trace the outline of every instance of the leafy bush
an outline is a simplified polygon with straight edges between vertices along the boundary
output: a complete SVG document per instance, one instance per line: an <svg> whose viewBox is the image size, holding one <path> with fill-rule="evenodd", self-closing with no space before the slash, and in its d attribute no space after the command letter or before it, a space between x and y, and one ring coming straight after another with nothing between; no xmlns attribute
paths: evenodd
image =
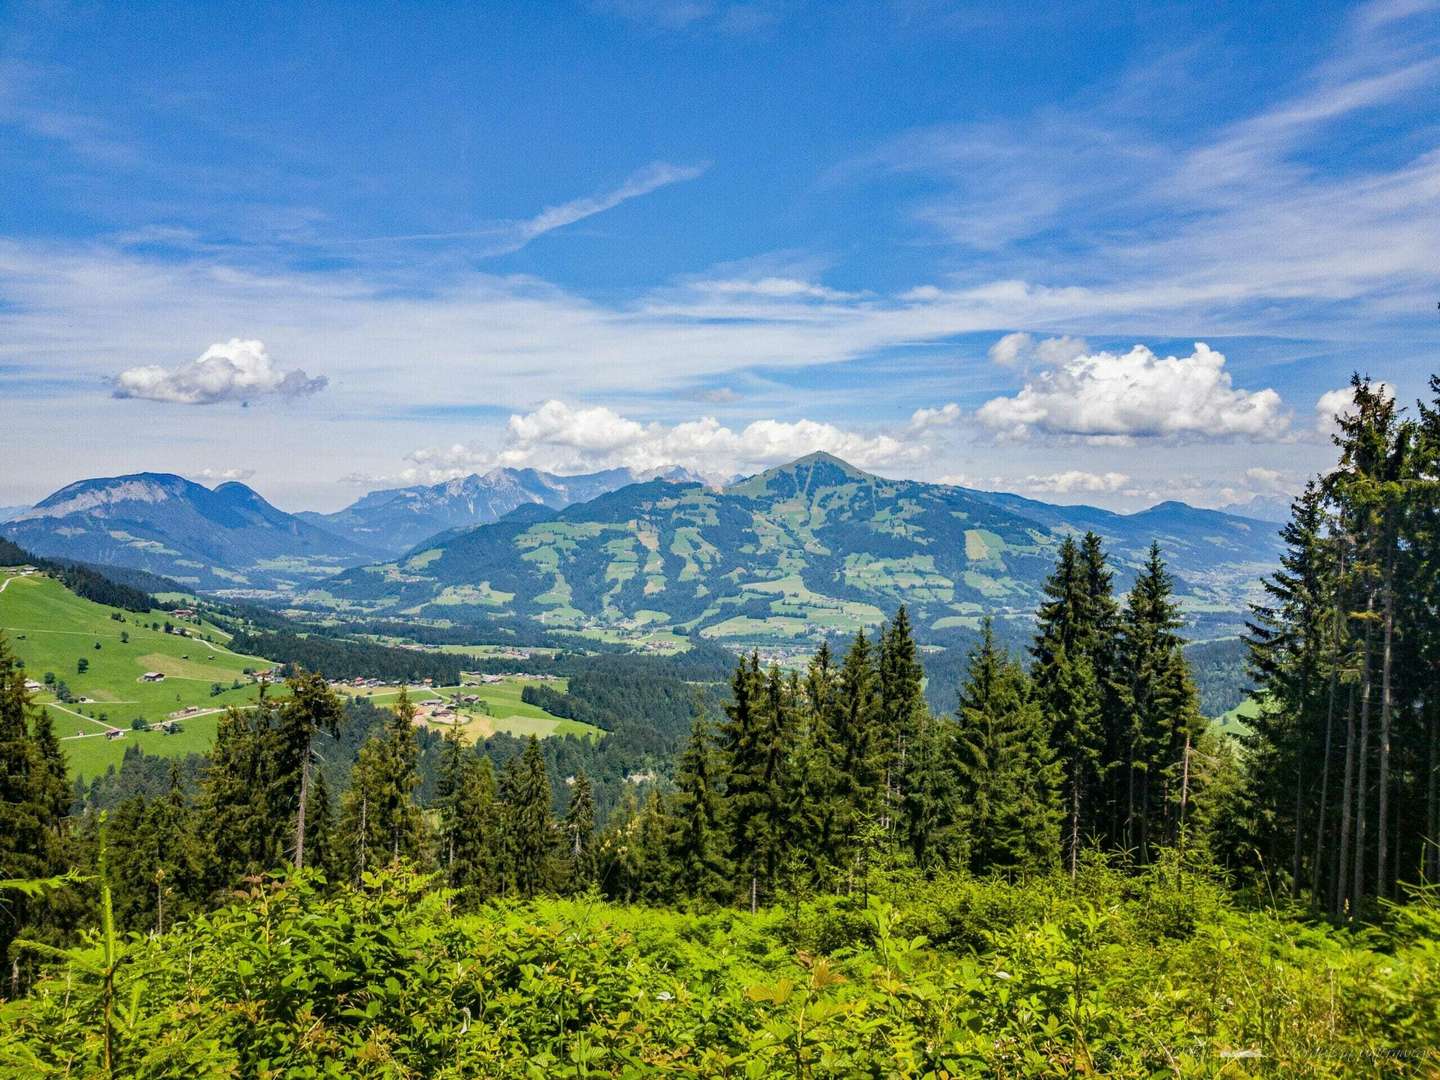
<svg viewBox="0 0 1440 1080"><path fill-rule="evenodd" d="M1060 876L1013 884L959 877L901 883L881 896L817 898L752 916L731 911L696 914L605 905L592 898L495 904L463 917L425 880L397 872L370 878L365 889L331 893L318 878L258 884L234 905L159 936L132 937L116 949L113 993L107 994L102 937L69 955L31 996L0 1007L0 1076L104 1076L108 1000L114 1075L130 1077L463 1077L696 1076L721 1077L960 1076L1427 1076L1440 1065L1440 917L1432 895L1421 895L1363 938L1297 923L1276 913L1237 910L1205 876L1174 866L1130 883L1102 870L1075 884ZM1201 916L1177 930L1157 931L1181 897L1193 897Z"/></svg>

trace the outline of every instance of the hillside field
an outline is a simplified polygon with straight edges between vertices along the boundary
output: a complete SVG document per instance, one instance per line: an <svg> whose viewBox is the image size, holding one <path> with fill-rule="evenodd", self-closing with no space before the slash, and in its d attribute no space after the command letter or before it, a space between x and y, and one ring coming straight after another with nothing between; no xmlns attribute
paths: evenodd
<svg viewBox="0 0 1440 1080"><path fill-rule="evenodd" d="M469 741L482 740L500 731L520 737L534 735L540 738L570 735L594 738L603 732L590 724L556 716L521 699L523 688L538 681L522 678L511 678L497 684L470 684L435 688L420 686L409 687L410 698L417 703L436 698L452 701L457 695L476 696L485 701L485 707L461 706L458 711L463 718L460 729ZM398 689L373 692L362 691L358 694L377 705L391 705L400 693ZM544 685L563 692L567 689L567 679L548 680ZM453 725L441 722L426 724L442 731L450 729ZM357 693L341 686L340 691L352 695ZM429 710L422 710L422 720Z"/></svg>
<svg viewBox="0 0 1440 1080"><path fill-rule="evenodd" d="M28 677L42 683L48 671L67 686L77 701L64 705L49 686L34 696L49 711L74 775L89 778L120 762L127 747L140 744L148 755L177 756L209 750L220 712L226 707L254 702L260 687L243 674L244 669L267 670L273 665L267 659L229 652L223 643L229 636L211 624L182 622L163 610L140 615L84 600L50 577L5 575L5 589L0 594L0 629L24 664ZM132 721L138 717L155 726L189 706L203 711L180 719L183 730L176 734L131 730ZM211 640L163 632L166 620ZM149 670L165 673L164 682L144 683L140 677ZM113 726L123 732L119 738L106 739L106 729ZM76 671L82 658L88 663L86 673ZM210 692L217 682L225 689L216 696Z"/></svg>

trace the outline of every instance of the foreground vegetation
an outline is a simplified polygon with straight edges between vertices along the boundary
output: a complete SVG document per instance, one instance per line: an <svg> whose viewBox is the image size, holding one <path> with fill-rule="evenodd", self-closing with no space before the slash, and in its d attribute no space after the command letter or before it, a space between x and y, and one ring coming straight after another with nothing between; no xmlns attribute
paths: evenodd
<svg viewBox="0 0 1440 1080"><path fill-rule="evenodd" d="M1427 896L1363 936L1326 930L1274 911L1241 911L1213 877L1171 860L1133 877L1088 862L1081 875L1005 881L946 874L929 881L891 874L849 897L791 898L756 916L724 910L697 913L613 906L592 896L495 904L461 915L450 896L405 873L370 877L365 888L330 892L315 878L253 882L244 898L176 931L115 942L93 939L23 999L0 1008L0 1075L19 1077L568 1077L593 1076L820 1077L865 1076L1428 1076L1440 1065L1440 910Z"/></svg>

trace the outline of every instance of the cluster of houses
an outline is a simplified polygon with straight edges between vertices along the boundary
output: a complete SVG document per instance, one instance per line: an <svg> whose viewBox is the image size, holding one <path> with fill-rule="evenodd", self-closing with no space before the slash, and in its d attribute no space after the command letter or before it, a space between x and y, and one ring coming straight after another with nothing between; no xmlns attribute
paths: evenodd
<svg viewBox="0 0 1440 1080"><path fill-rule="evenodd" d="M535 682L558 681L559 677L551 674L532 674L524 672L514 671L496 674L469 672L462 672L462 678L482 685L494 685L517 679Z"/></svg>

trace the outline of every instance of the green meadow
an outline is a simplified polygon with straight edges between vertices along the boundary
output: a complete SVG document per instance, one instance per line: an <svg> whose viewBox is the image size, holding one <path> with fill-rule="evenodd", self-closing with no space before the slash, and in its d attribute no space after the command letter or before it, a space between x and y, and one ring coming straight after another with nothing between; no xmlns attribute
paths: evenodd
<svg viewBox="0 0 1440 1080"><path fill-rule="evenodd" d="M28 677L44 684L46 673L54 674L55 687L46 685L34 698L49 711L74 775L90 778L119 763L127 747L139 744L148 755L177 756L209 750L219 714L226 706L253 703L260 688L243 673L245 668L264 670L273 666L268 660L231 652L224 644L228 635L212 625L177 619L164 610L142 615L83 600L47 576L8 576L0 600L0 629L24 664ZM175 734L131 729L135 718L156 726L187 706L201 711L179 719L182 730ZM169 635L162 630L167 620L194 636ZM63 704L54 691L63 682L75 700ZM144 683L141 676L152 671L165 674L163 682ZM110 726L124 733L113 740L105 736ZM216 683L223 689L212 695Z"/></svg>
<svg viewBox="0 0 1440 1080"><path fill-rule="evenodd" d="M461 706L457 709L461 717L460 730L472 741L500 732L522 737L534 735L540 738L569 735L597 738L602 731L592 725L554 715L521 699L525 685L543 685L536 680L521 677L490 684L469 684L436 688L417 686L408 688L412 701L421 702L438 698L450 701L460 695L480 697L484 706ZM399 688L376 691L359 691L358 695L378 705L392 705L399 694ZM563 693L569 685L566 679L546 680L543 684ZM454 725L437 723L429 725L445 731ZM343 692L353 694L357 692L340 686Z"/></svg>

